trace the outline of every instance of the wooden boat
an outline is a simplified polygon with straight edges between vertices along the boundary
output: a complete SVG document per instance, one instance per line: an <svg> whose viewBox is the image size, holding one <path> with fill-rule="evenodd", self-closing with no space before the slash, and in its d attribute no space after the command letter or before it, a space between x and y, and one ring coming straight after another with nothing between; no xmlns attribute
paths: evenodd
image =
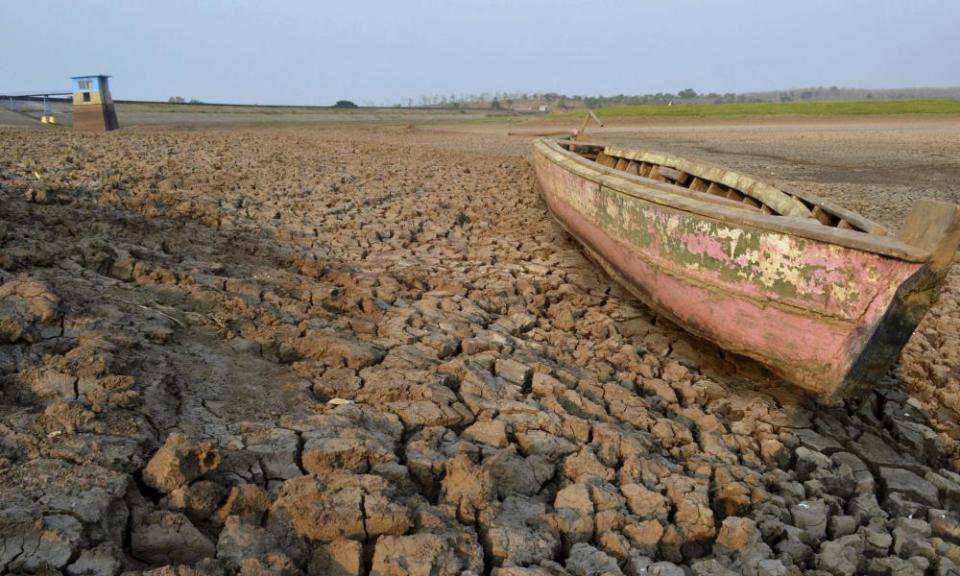
<svg viewBox="0 0 960 576"><path fill-rule="evenodd" d="M934 302L960 240L960 206L934 201L919 201L896 238L876 223L809 194L789 193L745 175L669 155L573 141L539 139L534 142L534 165L538 188L555 218L609 274L652 308L692 332L729 350L758 360L786 380L828 399L851 395L875 383L892 364L927 310Z"/></svg>

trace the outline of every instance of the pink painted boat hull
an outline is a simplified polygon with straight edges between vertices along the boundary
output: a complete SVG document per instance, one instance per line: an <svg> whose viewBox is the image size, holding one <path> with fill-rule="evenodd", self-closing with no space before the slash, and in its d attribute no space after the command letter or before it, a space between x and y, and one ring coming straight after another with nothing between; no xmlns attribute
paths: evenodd
<svg viewBox="0 0 960 576"><path fill-rule="evenodd" d="M594 259L649 306L690 331L729 350L756 359L787 380L807 390L829 397L848 394L870 384L889 367L933 298L918 305L911 295L934 291L940 280L930 278L928 256L885 237L877 249L859 247L861 232L832 230L824 236L813 224L788 222L783 217L757 214L746 216L686 197L674 197L659 184L636 177L624 180L610 170L544 139L535 143L533 164L540 193L557 220L581 242Z"/></svg>

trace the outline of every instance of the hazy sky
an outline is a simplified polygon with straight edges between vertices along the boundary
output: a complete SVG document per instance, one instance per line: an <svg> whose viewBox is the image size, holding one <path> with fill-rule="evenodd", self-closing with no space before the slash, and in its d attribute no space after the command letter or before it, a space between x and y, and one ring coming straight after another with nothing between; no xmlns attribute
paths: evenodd
<svg viewBox="0 0 960 576"><path fill-rule="evenodd" d="M103 0L0 0L0 91L68 87L70 75L101 72L113 75L112 92L117 99L164 99L174 95L214 102L328 104L340 98L363 103L395 103L426 94L446 95L506 91L599 94L674 92L689 87L701 92L737 92L822 85L852 87L954 86L960 84L960 0L583 0L309 1L197 0L117 1Z"/></svg>

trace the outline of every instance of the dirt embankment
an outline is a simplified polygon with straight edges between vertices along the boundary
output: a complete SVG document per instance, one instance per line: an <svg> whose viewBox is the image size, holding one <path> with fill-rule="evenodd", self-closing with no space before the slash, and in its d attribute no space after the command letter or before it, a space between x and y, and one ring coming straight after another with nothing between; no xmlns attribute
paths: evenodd
<svg viewBox="0 0 960 576"><path fill-rule="evenodd" d="M901 369L860 403L832 408L818 406L750 363L734 359L657 318L600 275L547 217L518 143L495 137L359 128L353 130L127 131L99 136L9 129L0 131L0 572L88 574L347 574L408 575L790 574L950 574L960 562L958 411L958 275L911 343Z"/></svg>

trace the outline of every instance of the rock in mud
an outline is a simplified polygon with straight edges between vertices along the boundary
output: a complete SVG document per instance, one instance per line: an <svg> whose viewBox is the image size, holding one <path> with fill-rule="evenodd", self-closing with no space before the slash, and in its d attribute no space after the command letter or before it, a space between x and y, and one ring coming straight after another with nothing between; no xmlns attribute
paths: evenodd
<svg viewBox="0 0 960 576"><path fill-rule="evenodd" d="M573 576L625 576L615 558L610 556L590 545L585 543L578 543L572 547L566 562L566 568Z"/></svg>
<svg viewBox="0 0 960 576"><path fill-rule="evenodd" d="M363 547L360 541L342 539L326 544L321 544L316 547L310 560L307 572L309 576L361 576L364 572Z"/></svg>
<svg viewBox="0 0 960 576"><path fill-rule="evenodd" d="M498 505L493 520L484 523L482 532L484 547L495 565L510 564L520 566L538 565L543 561L556 557L561 543L559 535L549 522L546 505L533 499L511 495Z"/></svg>
<svg viewBox="0 0 960 576"><path fill-rule="evenodd" d="M324 414L311 423L311 429L302 433L304 444L302 451L302 464L306 472L322 476L337 471L346 471L365 474L378 465L397 461L395 446L400 440L403 428L398 418L363 406L345 405L328 414Z"/></svg>
<svg viewBox="0 0 960 576"><path fill-rule="evenodd" d="M620 486L620 489L626 500L627 505L632 513L643 519L654 518L666 522L669 511L669 504L667 499L662 494L648 489L641 484L631 483Z"/></svg>
<svg viewBox="0 0 960 576"><path fill-rule="evenodd" d="M158 565L170 563L185 564L193 564L205 558L214 556L216 548L213 542L195 527L185 515L179 513L164 511L156 511L135 515L130 544L131 555L149 564Z"/></svg>
<svg viewBox="0 0 960 576"><path fill-rule="evenodd" d="M385 355L385 351L375 345L330 333L313 332L293 342L293 345L302 358L313 359L321 359L335 366L344 366L349 368L358 369L373 365L381 361Z"/></svg>
<svg viewBox="0 0 960 576"><path fill-rule="evenodd" d="M405 533L411 526L410 512L408 508L392 499L393 492L386 480L378 476L339 474L322 481L308 475L285 481L268 515L268 525L289 530L299 537L326 543L342 538L353 539L367 539L386 534L396 535Z"/></svg>
<svg viewBox="0 0 960 576"><path fill-rule="evenodd" d="M232 515L226 521L218 537L216 558L233 566L240 566L244 561L252 559L268 559L272 556L280 555L299 566L305 565L308 558L308 548L304 542L296 538L292 538L285 532L262 527L258 524L252 524Z"/></svg>
<svg viewBox="0 0 960 576"><path fill-rule="evenodd" d="M74 517L65 515L53 515L36 517L35 512L27 509L14 507L0 511L0 570L13 573L22 572L34 572L45 566L52 568L61 569L66 565L80 545L82 526Z"/></svg>
<svg viewBox="0 0 960 576"><path fill-rule="evenodd" d="M421 533L405 536L382 536L377 540L372 563L371 573L380 576L403 576L415 574L426 574L440 576L458 576L465 572L481 573L484 569L479 554L463 558L459 557L443 536L430 533Z"/></svg>
<svg viewBox="0 0 960 576"><path fill-rule="evenodd" d="M827 541L822 544L820 550L816 556L816 567L836 576L853 576L860 573L863 560L863 553L864 545L862 535L848 535L835 540Z"/></svg>
<svg viewBox="0 0 960 576"><path fill-rule="evenodd" d="M20 274L0 284L0 343L12 343L22 340L32 342L60 335L61 328L58 322L58 308L60 299L43 281L25 274Z"/></svg>
<svg viewBox="0 0 960 576"><path fill-rule="evenodd" d="M445 467L446 471L445 477L442 483L442 501L454 505L457 512L457 516L460 521L469 524L475 523L479 512L488 508L496 495L496 489L491 474L484 468L474 463L467 455L461 454L448 460Z"/></svg>
<svg viewBox="0 0 960 576"><path fill-rule="evenodd" d="M538 455L524 457L517 453L516 446L512 445L484 459L482 467L489 472L500 499L513 495L519 495L532 496L538 494L549 480L554 477L556 467L549 458Z"/></svg>
<svg viewBox="0 0 960 576"><path fill-rule="evenodd" d="M917 555L926 556L935 554L930 538L932 533L932 529L929 523L923 520L914 518L898 518L895 522L892 532L893 538L893 552L902 557L909 557Z"/></svg>
<svg viewBox="0 0 960 576"><path fill-rule="evenodd" d="M225 487L217 483L205 480L201 480L189 485L185 485L175 489L160 501L160 506L172 510L184 512L194 521L210 517L218 508L228 492Z"/></svg>
<svg viewBox="0 0 960 576"><path fill-rule="evenodd" d="M245 522L256 525L260 524L265 513L270 509L272 502L268 494L260 486L253 484L240 484L232 487L221 507L217 510L214 518L216 522L221 524L231 517L236 517Z"/></svg>
<svg viewBox="0 0 960 576"><path fill-rule="evenodd" d="M499 420L476 422L464 430L462 437L467 440L499 448L503 448L507 447L509 443L506 426L503 421Z"/></svg>
<svg viewBox="0 0 960 576"><path fill-rule="evenodd" d="M905 497L917 503L936 508L940 505L938 491L936 487L916 474L906 469L880 467L879 472L879 479L887 494L897 492L902 493Z"/></svg>
<svg viewBox="0 0 960 576"><path fill-rule="evenodd" d="M164 445L152 457L143 471L143 480L148 486L164 493L168 493L216 469L220 462L220 451L210 442L194 442L184 434L175 432L169 435Z"/></svg>
<svg viewBox="0 0 960 576"><path fill-rule="evenodd" d="M728 554L742 551L754 544L760 541L760 534L754 521L748 518L743 518L730 516L724 519L715 542L715 550L721 554Z"/></svg>
<svg viewBox="0 0 960 576"><path fill-rule="evenodd" d="M115 544L102 544L93 548L83 550L78 558L66 568L66 573L70 576L114 576L121 572L123 553Z"/></svg>
<svg viewBox="0 0 960 576"><path fill-rule="evenodd" d="M299 476L305 472L298 466L300 436L294 431L281 428L270 427L272 428L249 433L245 438L246 446L244 450L256 456L267 478L271 480L285 480Z"/></svg>
<svg viewBox="0 0 960 576"><path fill-rule="evenodd" d="M795 526L804 530L815 540L821 540L826 537L829 517L829 513L828 508L822 500L804 500L791 507L791 511L793 522Z"/></svg>

